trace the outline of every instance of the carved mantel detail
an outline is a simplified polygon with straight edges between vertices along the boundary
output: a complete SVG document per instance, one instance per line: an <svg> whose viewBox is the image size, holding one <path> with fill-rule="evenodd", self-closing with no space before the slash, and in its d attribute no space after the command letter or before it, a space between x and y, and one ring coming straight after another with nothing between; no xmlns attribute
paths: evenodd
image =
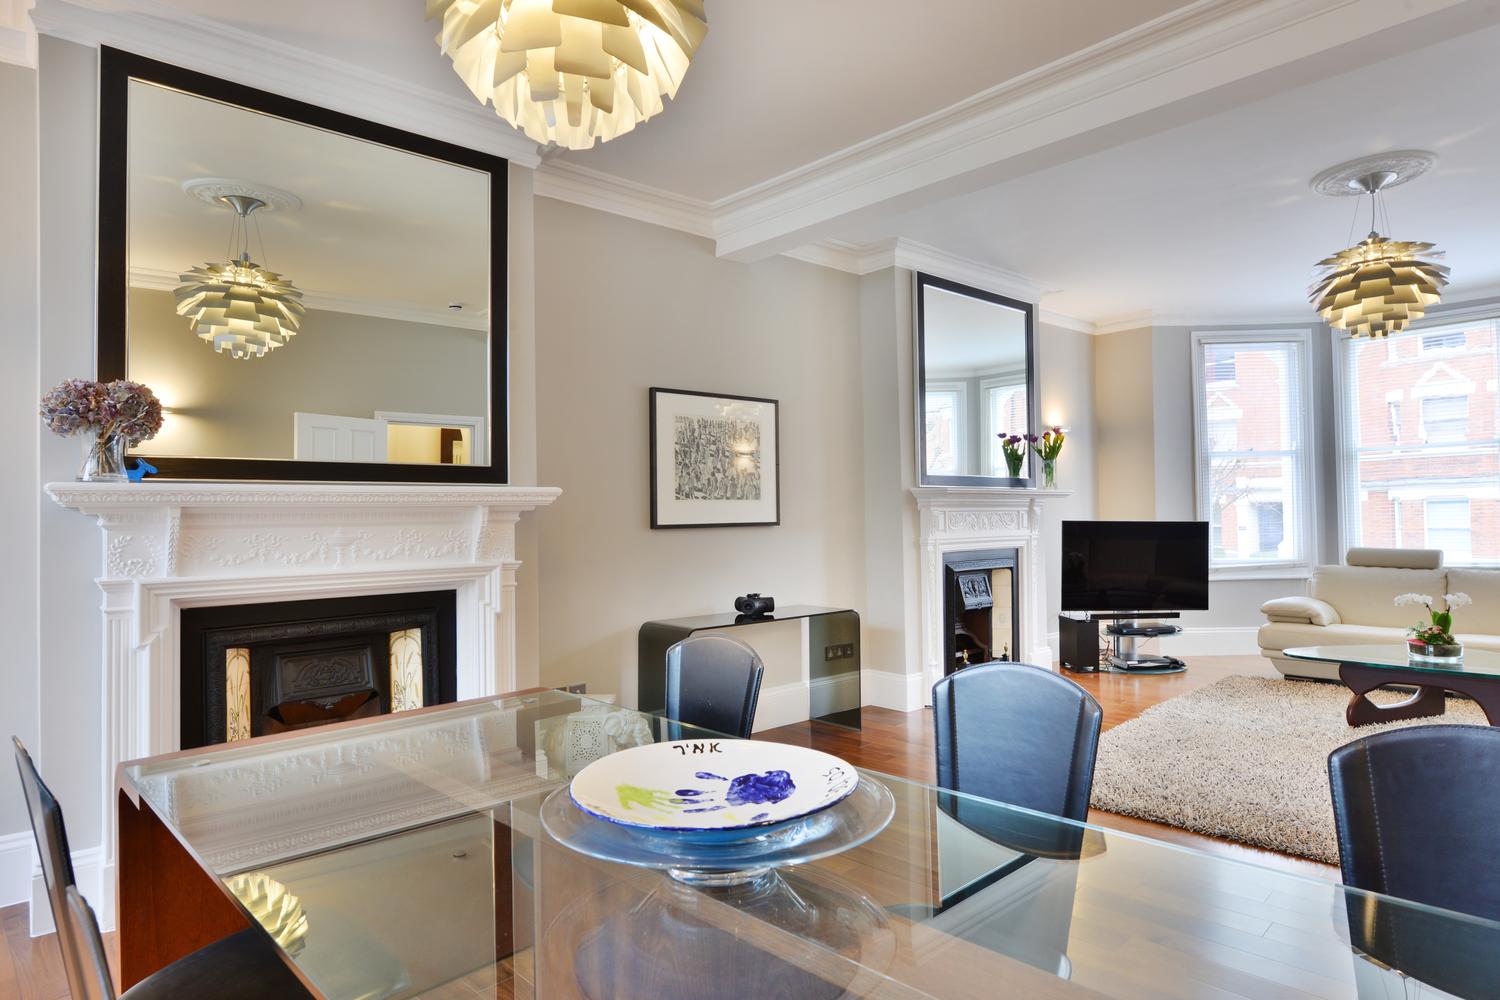
<svg viewBox="0 0 1500 1000"><path fill-rule="evenodd" d="M1040 517L1043 505L1071 494L1060 491L918 487L913 489L919 512L920 634L919 639L925 691L943 675L943 557L948 552L996 548L1016 548L1018 555L1020 642L1016 648L1019 658L1041 664L1051 664L1053 656L1047 641L1046 611L1046 562L1040 535Z"/></svg>
<svg viewBox="0 0 1500 1000"><path fill-rule="evenodd" d="M100 586L104 593L103 719L104 860L105 914L113 914L114 774L119 763L180 749L179 609L189 607L448 589L455 591L459 698L485 697L535 683L534 665L516 663L516 528L522 514L551 504L561 492L551 487L147 482L138 484L52 483L45 488L57 505L94 517L101 531Z"/></svg>

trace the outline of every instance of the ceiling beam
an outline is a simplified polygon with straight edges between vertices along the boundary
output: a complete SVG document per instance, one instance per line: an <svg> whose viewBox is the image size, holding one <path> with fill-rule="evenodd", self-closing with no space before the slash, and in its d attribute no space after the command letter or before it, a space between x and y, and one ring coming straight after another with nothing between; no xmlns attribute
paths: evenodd
<svg viewBox="0 0 1500 1000"><path fill-rule="evenodd" d="M1448 38L1499 17L1495 0L1202 0L991 89L944 110L712 204L717 255L738 260L759 259L822 240L839 230L970 192L1220 112L1241 103L1363 66L1389 55Z"/></svg>

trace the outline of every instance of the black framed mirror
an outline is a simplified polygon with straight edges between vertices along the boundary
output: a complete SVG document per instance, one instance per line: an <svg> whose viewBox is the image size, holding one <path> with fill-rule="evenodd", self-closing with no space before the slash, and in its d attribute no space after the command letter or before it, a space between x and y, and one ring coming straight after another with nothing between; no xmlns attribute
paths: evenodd
<svg viewBox="0 0 1500 1000"><path fill-rule="evenodd" d="M505 483L508 469L506 293L507 160L115 50L103 47L100 60L98 329L97 378L140 381L157 393L166 411L161 433L131 450L169 479Z"/></svg>
<svg viewBox="0 0 1500 1000"><path fill-rule="evenodd" d="M914 280L917 457L921 485L997 487L1026 487L1032 485L1035 455L1024 437L1039 432L1035 367L1033 306L1029 303L919 272ZM1013 435L1021 437L1020 465L1013 472L1005 454L1005 439Z"/></svg>

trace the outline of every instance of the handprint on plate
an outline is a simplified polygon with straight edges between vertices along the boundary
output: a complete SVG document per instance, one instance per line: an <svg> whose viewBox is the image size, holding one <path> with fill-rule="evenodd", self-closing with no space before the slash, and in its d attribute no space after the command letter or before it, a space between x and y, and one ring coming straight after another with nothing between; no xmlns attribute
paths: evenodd
<svg viewBox="0 0 1500 1000"><path fill-rule="evenodd" d="M707 771L696 772L695 777L705 781L729 782L720 800L717 789L681 788L671 792L623 784L615 786L621 807L626 809L643 808L658 812L702 813L720 811L730 807L775 804L787 799L797 790L789 771L772 770L762 773L748 773L729 779ZM752 823L769 817L769 812L761 812L752 817Z"/></svg>

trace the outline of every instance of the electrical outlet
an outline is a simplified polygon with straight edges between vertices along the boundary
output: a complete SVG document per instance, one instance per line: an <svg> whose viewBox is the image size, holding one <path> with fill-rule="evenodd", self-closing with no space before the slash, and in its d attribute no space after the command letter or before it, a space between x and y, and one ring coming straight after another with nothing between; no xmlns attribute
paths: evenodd
<svg viewBox="0 0 1500 1000"><path fill-rule="evenodd" d="M841 659L852 658L854 654L854 647L852 643L825 646L825 662Z"/></svg>

